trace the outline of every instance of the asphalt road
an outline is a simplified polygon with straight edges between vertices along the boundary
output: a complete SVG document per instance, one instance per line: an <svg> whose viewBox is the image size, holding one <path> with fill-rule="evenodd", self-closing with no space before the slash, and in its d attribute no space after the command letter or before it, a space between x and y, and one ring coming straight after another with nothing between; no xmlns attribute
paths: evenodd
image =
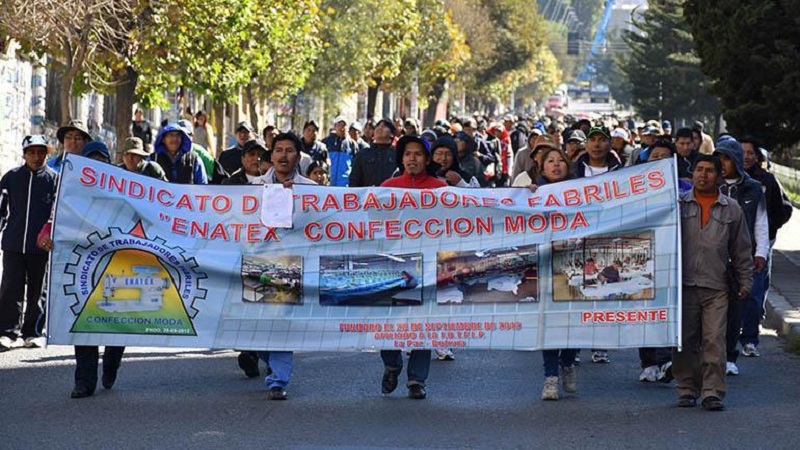
<svg viewBox="0 0 800 450"><path fill-rule="evenodd" d="M454 362L432 362L428 399L421 401L407 399L402 385L391 397L381 397L379 383L383 367L377 354L333 353L297 354L288 402L269 401L261 379L246 379L237 366L234 352L218 351L129 348L116 386L110 392L100 388L93 398L70 400L74 364L71 347L51 347L47 349L17 349L0 354L0 449L221 449L316 449L475 448L648 449L800 449L800 357L783 351L783 343L769 330L763 332L760 358L740 358L741 376L730 378L725 411L717 413L674 408L674 385L638 383L638 358L635 350L613 351L611 365L594 365L586 362L579 368L579 392L554 403L539 400L543 372L540 352L461 351ZM793 250L800 247L800 212L779 236L777 249ZM582 351L583 360L588 361L589 351Z"/></svg>
<svg viewBox="0 0 800 450"><path fill-rule="evenodd" d="M579 369L579 392L554 403L538 400L543 374L540 352L477 351L457 353L456 362L432 362L428 399L421 401L407 399L402 385L391 397L381 397L379 383L383 367L377 354L313 353L298 354L288 402L269 401L260 379L246 379L237 366L234 352L129 348L116 386L109 392L100 388L93 398L70 400L74 365L69 346L32 350L18 349L0 354L0 387L3 393L0 415L0 449L154 448L285 448L289 449L444 448L705 448L747 448L800 449L797 425L800 417L800 357L783 352L775 336L763 336L763 357L740 360L741 375L730 380L727 410L717 413L672 407L676 396L672 385L638 383L638 359L635 350L613 351L611 365L595 365L585 362Z"/></svg>

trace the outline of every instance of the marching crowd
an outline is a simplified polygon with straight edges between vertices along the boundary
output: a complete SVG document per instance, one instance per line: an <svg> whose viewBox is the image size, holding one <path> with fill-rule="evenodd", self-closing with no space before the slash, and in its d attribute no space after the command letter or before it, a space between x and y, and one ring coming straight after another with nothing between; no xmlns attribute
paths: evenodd
<svg viewBox="0 0 800 450"><path fill-rule="evenodd" d="M778 229L789 220L792 209L775 177L769 172L768 155L755 138L722 133L715 142L700 123L673 131L669 122L651 120L641 125L612 118L599 122L504 115L498 122L482 116L438 120L426 130L414 118L352 121L336 116L326 137L320 139L321 125L309 119L296 134L267 126L259 136L247 120L235 127L235 144L217 153L213 132L202 110L189 120L161 126L155 137L141 110L136 110L131 137L121 143L122 169L175 184L312 184L355 187L378 186L412 189L452 186L465 188L522 187L530 189L575 178L591 177L664 158L675 158L678 167L683 258L682 352L669 348L641 348L641 382L677 382L678 407L693 407L700 400L704 410L722 410L727 376L738 375L737 357L759 357L759 330L769 278L770 256ZM42 294L51 240L51 213L65 153L112 163L112 153L105 143L94 141L82 121L73 121L57 130L58 153L44 136L27 136L21 145L24 164L4 174L0 180L3 271L0 289L0 350L42 346L43 309ZM248 378L260 376L259 359L266 364L269 399L286 399L293 362L292 352L241 352L237 362ZM540 398L556 401L563 392L576 393L579 349L543 350L545 378ZM75 346L76 366L73 398L92 396L98 382L99 348L92 346ZM408 397L424 400L432 350L412 350L406 363ZM396 390L405 361L400 349L381 351L384 369L380 387L385 395ZM124 347L105 347L101 385L109 390L115 383ZM592 348L592 363L610 363L607 350ZM439 360L454 360L451 350L437 349ZM616 266L604 276L613 277Z"/></svg>

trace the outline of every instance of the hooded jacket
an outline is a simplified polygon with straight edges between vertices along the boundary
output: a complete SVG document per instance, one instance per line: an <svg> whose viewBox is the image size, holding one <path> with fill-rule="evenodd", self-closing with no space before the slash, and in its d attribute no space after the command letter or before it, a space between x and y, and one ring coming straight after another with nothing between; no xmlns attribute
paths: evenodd
<svg viewBox="0 0 800 450"><path fill-rule="evenodd" d="M589 163L589 156L588 152L579 158L576 162L574 166L574 170L575 178L584 178L588 176L586 173L586 167ZM606 163L608 168L608 172L611 172L621 168L622 166L619 161L615 158L610 151L606 157Z"/></svg>
<svg viewBox="0 0 800 450"><path fill-rule="evenodd" d="M6 173L0 180L0 194L6 198L7 211L0 212L0 224L6 223L5 227L0 226L2 233L2 250L11 252L29 254L45 254L46 252L36 246L37 234L48 221L55 198L58 174L49 167L45 165L35 172L31 172L25 164Z"/></svg>
<svg viewBox="0 0 800 450"><path fill-rule="evenodd" d="M751 243L753 244L754 255L766 258L768 254L769 236L768 222L764 197L761 183L751 178L743 168L743 152L740 144L732 138L722 140L718 142L714 153L724 155L734 162L739 178L735 183L729 183L724 180L720 187L720 193L736 200L741 208L746 221Z"/></svg>
<svg viewBox="0 0 800 450"><path fill-rule="evenodd" d="M163 168L169 182L183 184L209 184L205 170L198 157L192 150L192 141L182 128L174 124L171 124L164 127L159 133L156 139L154 155L150 157ZM181 134L181 145L174 159L169 156L163 141L166 134L175 130Z"/></svg>
<svg viewBox="0 0 800 450"><path fill-rule="evenodd" d="M468 188L478 188L480 185L477 179L462 169L458 153L457 145L454 139L448 136L443 136L435 141L432 147L431 153L434 153L436 149L442 147L447 149L452 153L453 163L449 169L443 169L440 165L436 174L436 176L443 181L447 182L444 178L445 173L448 171L453 171L459 174L462 180L462 181L454 187Z"/></svg>

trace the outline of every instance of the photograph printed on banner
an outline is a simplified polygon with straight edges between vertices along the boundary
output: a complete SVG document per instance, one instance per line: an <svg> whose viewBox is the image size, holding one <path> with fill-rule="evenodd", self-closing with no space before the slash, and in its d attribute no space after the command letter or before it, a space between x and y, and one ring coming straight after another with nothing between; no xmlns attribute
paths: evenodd
<svg viewBox="0 0 800 450"><path fill-rule="evenodd" d="M301 256L267 256L245 255L242 260L242 301L248 303L298 304L302 304L302 272L303 262Z"/></svg>
<svg viewBox="0 0 800 450"><path fill-rule="evenodd" d="M380 253L371 255L320 256L319 301L322 306L414 306L422 304L423 268L422 253L408 254L391 254Z"/></svg>
<svg viewBox="0 0 800 450"><path fill-rule="evenodd" d="M493 303L516 302L536 302L538 297L538 245L489 249L465 252L445 251L437 252L437 283L436 298L438 304L457 303Z"/></svg>
<svg viewBox="0 0 800 450"><path fill-rule="evenodd" d="M654 232L651 230L635 231L556 241L552 242L553 286L553 301L612 300L652 300L654 296L654 251L655 247Z"/></svg>

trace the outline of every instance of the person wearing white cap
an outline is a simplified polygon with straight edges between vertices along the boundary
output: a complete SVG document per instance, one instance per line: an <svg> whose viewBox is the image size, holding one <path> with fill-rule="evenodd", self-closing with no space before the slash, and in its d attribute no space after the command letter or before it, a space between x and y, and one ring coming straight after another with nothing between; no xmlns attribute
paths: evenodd
<svg viewBox="0 0 800 450"><path fill-rule="evenodd" d="M624 165L628 161L629 161L634 150L634 149L629 143L629 133L623 128L615 128L611 133L611 148L622 160Z"/></svg>
<svg viewBox="0 0 800 450"><path fill-rule="evenodd" d="M348 128L348 134L351 139L355 141L358 147L358 151L364 150L369 148L369 144L361 137L363 130L363 128L359 121L351 122Z"/></svg>
<svg viewBox="0 0 800 450"><path fill-rule="evenodd" d="M337 116L333 121L333 132L321 142L326 146L331 169L330 178L330 186L347 186L349 181L349 177L355 156L358 151L358 146L356 142L347 135L347 120L342 116Z"/></svg>
<svg viewBox="0 0 800 450"><path fill-rule="evenodd" d="M55 197L58 174L44 163L50 147L46 138L40 135L24 137L22 149L24 164L7 172L0 180L0 192L2 196L0 211L0 229L2 233L2 280L0 284L0 352L19 346L16 341L22 337L25 347L37 347L43 324L43 310L39 304L49 254L36 246L38 232L47 223ZM27 306L23 317L23 305Z"/></svg>

